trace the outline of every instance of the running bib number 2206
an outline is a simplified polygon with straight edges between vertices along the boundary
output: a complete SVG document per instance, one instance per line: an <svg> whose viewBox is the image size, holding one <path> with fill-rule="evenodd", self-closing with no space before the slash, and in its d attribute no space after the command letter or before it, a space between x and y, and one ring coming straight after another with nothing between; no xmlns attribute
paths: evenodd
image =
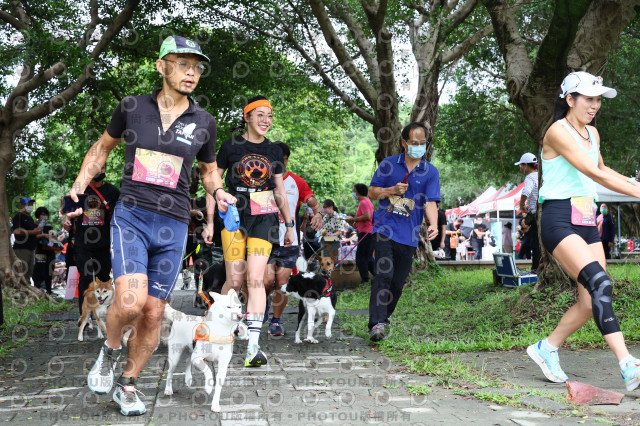
<svg viewBox="0 0 640 426"><path fill-rule="evenodd" d="M596 205L592 197L571 197L571 221L573 225L586 226L596 226Z"/></svg>

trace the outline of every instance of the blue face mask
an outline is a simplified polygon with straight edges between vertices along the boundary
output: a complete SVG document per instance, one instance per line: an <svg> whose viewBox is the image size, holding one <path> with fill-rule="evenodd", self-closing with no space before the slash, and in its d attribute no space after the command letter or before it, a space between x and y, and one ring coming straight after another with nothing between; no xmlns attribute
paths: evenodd
<svg viewBox="0 0 640 426"><path fill-rule="evenodd" d="M411 158L415 159L419 159L423 157L426 152L426 144L422 145L408 145L408 154Z"/></svg>
<svg viewBox="0 0 640 426"><path fill-rule="evenodd" d="M354 191L352 194L352 198L356 201L358 200L358 196Z"/></svg>

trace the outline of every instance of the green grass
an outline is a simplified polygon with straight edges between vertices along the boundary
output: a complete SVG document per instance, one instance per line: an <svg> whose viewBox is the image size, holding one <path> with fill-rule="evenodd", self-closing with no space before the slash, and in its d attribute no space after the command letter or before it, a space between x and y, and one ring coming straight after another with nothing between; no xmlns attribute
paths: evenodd
<svg viewBox="0 0 640 426"><path fill-rule="evenodd" d="M521 405L521 402L517 399L522 395L517 394L512 396L508 396L497 393L487 392L477 392L474 396L478 399L485 401L492 402L503 405L507 405L517 407Z"/></svg>
<svg viewBox="0 0 640 426"><path fill-rule="evenodd" d="M415 385L407 384L406 387L408 392L413 395L430 395L432 392L431 388L427 385Z"/></svg>
<svg viewBox="0 0 640 426"><path fill-rule="evenodd" d="M3 310L4 323L0 328L0 357L6 356L11 349L22 345L31 337L42 335L44 332L43 327L48 327L56 324L36 318L28 318L33 314L40 315L57 312L65 312L72 309L73 305L66 301L56 304L44 299L22 305L13 305L10 299L6 298L3 301Z"/></svg>
<svg viewBox="0 0 640 426"><path fill-rule="evenodd" d="M460 352L493 351L520 349L550 334L562 315L573 303L575 291L563 292L553 284L534 294L530 285L510 290L493 284L491 269L480 269L452 271L437 267L425 272L421 272L411 276L391 320L391 332L388 338L377 344L381 352L403 362L411 372L439 377L445 386L448 381L469 381L487 386L492 379L458 361L455 354ZM636 265L612 265L609 272L614 284L614 308L627 342L640 341L640 268ZM602 348L606 345L592 320L565 342L571 348ZM355 290L343 291L338 302L338 309L367 310L371 286L362 286ZM364 338L368 338L367 315L353 316L340 311L341 326L347 331Z"/></svg>

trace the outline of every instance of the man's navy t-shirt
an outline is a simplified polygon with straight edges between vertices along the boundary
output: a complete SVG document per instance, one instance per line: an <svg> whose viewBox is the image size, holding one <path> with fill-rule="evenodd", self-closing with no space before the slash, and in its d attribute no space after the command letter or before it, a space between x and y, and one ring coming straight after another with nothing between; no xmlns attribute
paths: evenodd
<svg viewBox="0 0 640 426"><path fill-rule="evenodd" d="M120 188L120 202L150 210L186 223L190 221L190 208L189 187L192 165L195 158L205 163L212 163L216 161L215 155L217 132L216 122L212 115L205 111L189 98L189 108L174 121L166 132L163 129L157 99L158 91L148 95L124 98L115 110L106 131L112 138L123 138L125 142L125 166Z"/></svg>

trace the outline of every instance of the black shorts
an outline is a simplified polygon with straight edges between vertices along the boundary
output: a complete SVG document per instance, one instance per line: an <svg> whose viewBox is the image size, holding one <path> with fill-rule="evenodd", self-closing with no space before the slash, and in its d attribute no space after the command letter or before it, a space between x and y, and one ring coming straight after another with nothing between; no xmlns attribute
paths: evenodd
<svg viewBox="0 0 640 426"><path fill-rule="evenodd" d="M575 225L571 223L571 203L570 199L565 199L561 200L547 200L542 205L541 228L541 239L545 249L551 253L565 237L575 234L582 238L588 244L600 243L601 239L596 226L587 226Z"/></svg>
<svg viewBox="0 0 640 426"><path fill-rule="evenodd" d="M268 264L275 264L279 268L285 268L292 269L296 267L296 261L299 256L299 246L293 246L285 247L277 245L274 245L271 252L270 256L268 260Z"/></svg>

